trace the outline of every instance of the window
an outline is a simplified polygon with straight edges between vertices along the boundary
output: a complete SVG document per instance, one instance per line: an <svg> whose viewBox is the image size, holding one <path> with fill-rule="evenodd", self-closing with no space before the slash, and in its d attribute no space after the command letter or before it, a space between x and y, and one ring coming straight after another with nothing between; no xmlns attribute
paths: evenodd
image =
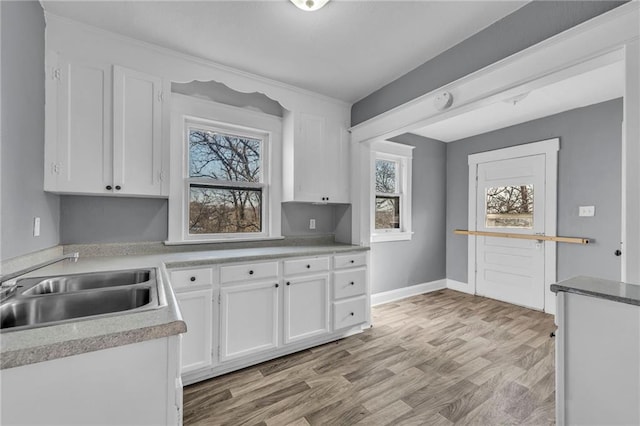
<svg viewBox="0 0 640 426"><path fill-rule="evenodd" d="M372 143L372 213L371 242L406 240L411 240L411 176L412 146L385 141Z"/></svg>
<svg viewBox="0 0 640 426"><path fill-rule="evenodd" d="M188 234L197 234L261 233L263 229L262 214L265 185L262 176L263 164L262 153L265 142L265 136L243 134L225 129L207 128L200 126L188 126L189 162Z"/></svg>
<svg viewBox="0 0 640 426"><path fill-rule="evenodd" d="M271 182L280 182L282 121L279 117L182 95L172 94L171 135L171 164L169 196L169 236L167 244L201 243L240 240L280 239L280 215L281 187Z"/></svg>
<svg viewBox="0 0 640 426"><path fill-rule="evenodd" d="M485 226L488 228L516 228L533 229L533 208L534 204L533 185L518 185L486 188L486 221Z"/></svg>

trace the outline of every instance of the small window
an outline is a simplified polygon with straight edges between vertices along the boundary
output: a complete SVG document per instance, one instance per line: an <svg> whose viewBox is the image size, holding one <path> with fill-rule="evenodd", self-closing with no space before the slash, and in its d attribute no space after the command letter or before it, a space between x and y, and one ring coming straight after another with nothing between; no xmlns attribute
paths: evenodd
<svg viewBox="0 0 640 426"><path fill-rule="evenodd" d="M188 179L188 235L205 235L261 233L264 231L263 212L266 194L266 187L263 177L263 155L266 136L242 133L232 130L190 125L188 131L189 174Z"/></svg>
<svg viewBox="0 0 640 426"><path fill-rule="evenodd" d="M411 240L411 173L412 151L414 147L408 145L385 141L372 143L372 193L371 242Z"/></svg>
<svg viewBox="0 0 640 426"><path fill-rule="evenodd" d="M375 182L376 189L375 212L375 229L400 229L400 215L401 195L398 183L399 165L397 161L377 159L375 163Z"/></svg>
<svg viewBox="0 0 640 426"><path fill-rule="evenodd" d="M516 185L500 187L494 187L486 188L486 217L485 226L488 228L515 228L532 229L534 224L533 220L534 204L533 185Z"/></svg>

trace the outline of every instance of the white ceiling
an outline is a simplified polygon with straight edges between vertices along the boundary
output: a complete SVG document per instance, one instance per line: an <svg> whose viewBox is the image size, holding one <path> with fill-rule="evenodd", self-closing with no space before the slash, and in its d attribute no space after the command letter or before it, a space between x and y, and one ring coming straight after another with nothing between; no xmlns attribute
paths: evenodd
<svg viewBox="0 0 640 426"><path fill-rule="evenodd" d="M355 102L523 6L526 1L425 1L334 0L317 12L303 12L286 0L241 1L60 1L44 0L43 4L46 11L131 37L173 49L349 102Z"/></svg>
<svg viewBox="0 0 640 426"><path fill-rule="evenodd" d="M446 142L454 141L540 118L577 108L602 102L624 96L624 62L617 62L606 66L568 78L529 92L522 100L516 103L505 99L484 107L446 119L411 132L423 136Z"/></svg>

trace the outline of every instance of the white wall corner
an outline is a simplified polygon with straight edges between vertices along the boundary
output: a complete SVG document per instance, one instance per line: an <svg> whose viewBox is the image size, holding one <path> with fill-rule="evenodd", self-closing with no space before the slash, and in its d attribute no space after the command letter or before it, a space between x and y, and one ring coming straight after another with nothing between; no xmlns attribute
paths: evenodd
<svg viewBox="0 0 640 426"><path fill-rule="evenodd" d="M473 290L472 286L467 283L462 282L451 279L446 279L446 288L466 293L471 294L475 294Z"/></svg>
<svg viewBox="0 0 640 426"><path fill-rule="evenodd" d="M446 288L446 279L442 279L440 280L432 281L427 283L423 283L401 288L383 292L372 294L371 299L371 305L374 306L380 305L391 302L400 300L414 296L427 293Z"/></svg>

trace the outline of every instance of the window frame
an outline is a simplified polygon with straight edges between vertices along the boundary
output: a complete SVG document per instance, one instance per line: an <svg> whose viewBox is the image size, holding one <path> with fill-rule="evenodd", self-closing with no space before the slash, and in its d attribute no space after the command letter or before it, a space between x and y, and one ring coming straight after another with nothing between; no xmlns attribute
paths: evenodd
<svg viewBox="0 0 640 426"><path fill-rule="evenodd" d="M412 206L412 156L413 146L387 141L376 141L371 143L370 180L370 192L371 196L370 215L370 243L380 242L411 240L413 234L411 226ZM375 229L376 200L378 196L399 196L400 205L399 228ZM397 163L396 189L397 193L377 193L376 188L376 160L392 161Z"/></svg>
<svg viewBox="0 0 640 426"><path fill-rule="evenodd" d="M274 239L282 239L280 222L281 184L281 160L282 118L258 112L173 93L171 107L170 152L171 164L169 206L169 230L166 245L211 243L241 241L256 241ZM189 131L193 128L253 138L261 139L261 182L219 181L206 178L190 177ZM260 188L262 193L261 224L261 232L190 234L189 229L189 213L190 189L193 184L214 187Z"/></svg>

